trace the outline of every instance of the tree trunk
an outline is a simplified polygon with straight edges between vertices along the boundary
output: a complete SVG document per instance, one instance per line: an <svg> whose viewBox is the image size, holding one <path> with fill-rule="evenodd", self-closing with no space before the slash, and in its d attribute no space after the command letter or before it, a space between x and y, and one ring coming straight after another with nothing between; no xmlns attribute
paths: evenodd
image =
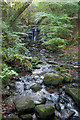
<svg viewBox="0 0 80 120"><path fill-rule="evenodd" d="M13 25L16 20L22 13L27 7L28 9L28 7L32 2L32 0L28 1L30 2L25 2L21 8L19 8L13 16L11 16L9 23L10 27Z"/></svg>

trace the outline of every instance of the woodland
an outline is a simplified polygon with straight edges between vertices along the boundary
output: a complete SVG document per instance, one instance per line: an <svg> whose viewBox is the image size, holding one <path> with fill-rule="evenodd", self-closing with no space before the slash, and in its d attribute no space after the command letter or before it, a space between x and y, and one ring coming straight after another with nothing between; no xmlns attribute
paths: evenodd
<svg viewBox="0 0 80 120"><path fill-rule="evenodd" d="M0 119L3 120L80 120L80 81L80 70L79 66L80 62L79 53L79 35L80 17L79 13L80 3L78 2L36 2L32 1L24 2L10 2L6 1L0 3L2 14L2 26L1 24L2 34L1 36L2 40L2 64L0 65L2 69L1 71L0 78L2 83L0 86L1 90L0 95L2 95L2 100L0 106Z"/></svg>

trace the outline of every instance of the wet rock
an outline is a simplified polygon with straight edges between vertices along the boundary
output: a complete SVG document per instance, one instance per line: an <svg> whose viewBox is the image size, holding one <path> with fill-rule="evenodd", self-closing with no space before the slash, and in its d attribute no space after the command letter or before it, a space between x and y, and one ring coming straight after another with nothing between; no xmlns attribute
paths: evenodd
<svg viewBox="0 0 80 120"><path fill-rule="evenodd" d="M33 84L35 85L31 86L31 89L35 91L35 92L40 90L41 88L42 90L42 86L39 84Z"/></svg>
<svg viewBox="0 0 80 120"><path fill-rule="evenodd" d="M62 117L60 117L64 120L68 120L76 113L73 111L68 109L64 109L63 111L62 109Z"/></svg>
<svg viewBox="0 0 80 120"><path fill-rule="evenodd" d="M53 73L46 73L44 79L43 80L44 84L49 86L50 85L56 86L62 83L63 79L63 77L61 75Z"/></svg>
<svg viewBox="0 0 80 120"><path fill-rule="evenodd" d="M67 86L69 87L66 87L65 92L71 96L74 100L76 104L80 107L80 96L79 98L80 94L80 88L71 87Z"/></svg>
<svg viewBox="0 0 80 120"><path fill-rule="evenodd" d="M21 120L32 120L32 114L25 114L27 115L23 115L19 116L23 119Z"/></svg>
<svg viewBox="0 0 80 120"><path fill-rule="evenodd" d="M19 113L19 114L23 114L30 113L33 111L34 111L35 104L34 103L32 99L31 101L31 98L27 96L20 98L15 100L14 102L16 106L16 108Z"/></svg>
<svg viewBox="0 0 80 120"><path fill-rule="evenodd" d="M42 120L46 120L52 117L54 118L55 117L54 108L53 106L49 105L38 105L36 107L35 106L36 116Z"/></svg>
<svg viewBox="0 0 80 120"><path fill-rule="evenodd" d="M61 111L61 108L59 103L56 103L55 106L56 110Z"/></svg>
<svg viewBox="0 0 80 120"><path fill-rule="evenodd" d="M80 117L74 117L70 120L80 120Z"/></svg>
<svg viewBox="0 0 80 120"><path fill-rule="evenodd" d="M14 114L10 114L7 118L7 120L21 120L19 117Z"/></svg>

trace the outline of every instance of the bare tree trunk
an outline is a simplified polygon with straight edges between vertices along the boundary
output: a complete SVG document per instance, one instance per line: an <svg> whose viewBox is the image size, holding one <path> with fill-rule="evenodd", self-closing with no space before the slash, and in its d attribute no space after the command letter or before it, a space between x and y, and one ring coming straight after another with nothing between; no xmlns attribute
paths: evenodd
<svg viewBox="0 0 80 120"><path fill-rule="evenodd" d="M16 20L23 12L27 7L28 9L28 7L32 2L32 0L28 1L30 2L25 2L22 7L18 9L16 13L12 16L11 17L9 23L10 27L13 25Z"/></svg>

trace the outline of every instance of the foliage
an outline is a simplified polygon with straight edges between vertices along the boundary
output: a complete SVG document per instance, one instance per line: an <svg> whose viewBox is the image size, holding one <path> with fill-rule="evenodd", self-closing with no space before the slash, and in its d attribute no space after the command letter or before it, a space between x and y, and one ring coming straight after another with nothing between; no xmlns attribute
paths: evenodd
<svg viewBox="0 0 80 120"><path fill-rule="evenodd" d="M13 70L11 69L13 68L9 67L5 64L2 65L2 70L0 75L1 81L2 79L2 84L4 84L8 85L9 84L9 80L15 75L16 76L19 74Z"/></svg>
<svg viewBox="0 0 80 120"><path fill-rule="evenodd" d="M28 57L27 57L23 55L22 55L17 54L13 55L8 58L7 57L7 61L6 59L8 65L9 65L13 68L15 68L13 69L19 73L22 71L27 72L27 71L31 71L32 70L32 66L31 61L29 61Z"/></svg>
<svg viewBox="0 0 80 120"><path fill-rule="evenodd" d="M72 39L73 41L73 38L71 38L71 34L73 33L74 29L76 26L76 20L75 22L74 17L76 17L78 13L78 6L77 2L49 2L47 3L43 2L39 2L38 5L38 9L39 9L37 13L35 15L36 20L35 18L36 25L37 24L39 20L40 21L39 26L40 34L40 38L42 39L40 39L43 43L43 45L46 45L46 49L47 48L54 51L55 50L59 49L60 50L65 48L66 44L69 44L69 40Z"/></svg>

